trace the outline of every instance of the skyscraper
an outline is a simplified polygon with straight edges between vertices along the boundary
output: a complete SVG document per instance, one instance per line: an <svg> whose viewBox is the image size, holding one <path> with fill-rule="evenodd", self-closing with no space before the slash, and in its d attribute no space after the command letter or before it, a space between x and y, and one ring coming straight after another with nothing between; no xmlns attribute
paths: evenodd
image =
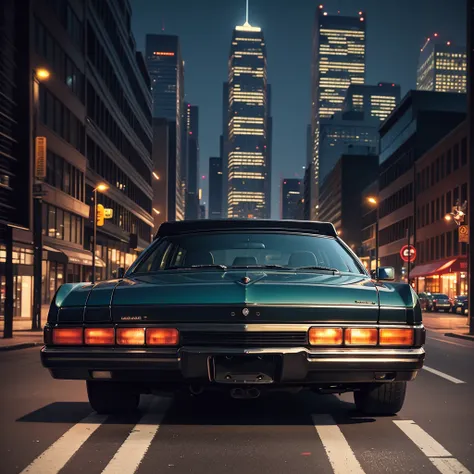
<svg viewBox="0 0 474 474"><path fill-rule="evenodd" d="M324 9L324 5L320 5L316 11L313 31L312 74L312 121L311 125L313 174L311 181L311 201L310 216L313 220L318 218L319 172L319 131L320 119L330 117L335 113L342 110L344 100L348 87L352 84L364 84L365 76L366 17L361 10L358 16L348 17L337 15L330 15Z"/></svg>
<svg viewBox="0 0 474 474"><path fill-rule="evenodd" d="M235 26L233 34L229 62L227 128L226 141L224 148L226 161L224 182L225 194L228 198L223 213L229 217L252 218L270 218L269 187L270 150L268 149L269 135L268 93L266 71L266 49L262 29L251 26L247 20L243 26Z"/></svg>
<svg viewBox="0 0 474 474"><path fill-rule="evenodd" d="M169 220L182 220L185 216L185 190L186 156L183 152L185 139L185 134L183 129L185 116L184 111L184 64L181 54L179 37L171 35L152 35L146 35L146 58L148 71L150 76L153 101L153 118L166 118L170 124L174 122L169 129L174 138L170 145L176 143L175 149L171 155L175 155L173 162L176 170L170 170L170 176L175 176L175 181L172 185L176 194L174 211L169 216Z"/></svg>
<svg viewBox="0 0 474 474"><path fill-rule="evenodd" d="M344 102L343 111L348 112L352 111L359 112L364 112L366 117L372 116L377 118L382 121L387 117L400 101L401 92L399 85L392 83L380 83L376 85L366 85L354 84L349 86Z"/></svg>
<svg viewBox="0 0 474 474"><path fill-rule="evenodd" d="M450 41L441 41L437 33L431 37L427 39L420 53L417 74L417 90L433 91L440 92L449 92L466 93L467 87L467 57L466 48L452 45Z"/></svg>
<svg viewBox="0 0 474 474"><path fill-rule="evenodd" d="M187 155L186 176L186 219L197 219L199 214L199 202L198 193L199 187L198 183L199 165L199 108L188 103L186 106L186 130L187 136L186 151Z"/></svg>
<svg viewBox="0 0 474 474"><path fill-rule="evenodd" d="M211 157L209 160L209 201L208 210L210 219L221 218L222 216L222 174L223 176L222 167L222 159L219 157Z"/></svg>
<svg viewBox="0 0 474 474"><path fill-rule="evenodd" d="M281 185L281 194L280 201L281 211L280 213L281 219L302 219L302 210L301 201L303 197L302 194L302 183L301 179L290 178L292 179L283 179Z"/></svg>

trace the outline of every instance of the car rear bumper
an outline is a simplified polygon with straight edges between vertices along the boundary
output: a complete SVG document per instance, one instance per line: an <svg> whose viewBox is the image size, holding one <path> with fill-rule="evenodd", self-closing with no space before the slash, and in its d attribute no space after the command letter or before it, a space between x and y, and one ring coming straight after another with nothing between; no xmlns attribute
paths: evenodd
<svg viewBox="0 0 474 474"><path fill-rule="evenodd" d="M404 349L355 349L349 348L312 350L305 348L236 349L212 347L184 347L180 349L134 349L112 348L108 349L76 348L61 348L44 346L41 351L41 358L43 366L49 369L54 378L87 380L102 379L139 383L152 388L166 385L198 383L205 385L209 384L226 386L226 382L216 382L216 359L220 356L230 360L237 357L271 357L275 362L274 378L267 384L276 385L308 385L353 384L390 381L412 381L424 364L425 352L423 347Z"/></svg>

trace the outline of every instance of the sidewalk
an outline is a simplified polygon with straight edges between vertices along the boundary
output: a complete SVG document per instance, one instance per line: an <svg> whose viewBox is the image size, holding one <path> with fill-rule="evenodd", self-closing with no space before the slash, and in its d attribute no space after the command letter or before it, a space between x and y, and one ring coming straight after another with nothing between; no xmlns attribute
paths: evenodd
<svg viewBox="0 0 474 474"><path fill-rule="evenodd" d="M43 345L43 331L19 330L15 330L13 333L13 338L7 339L3 339L3 331L0 331L0 352L21 349L29 348Z"/></svg>
<svg viewBox="0 0 474 474"><path fill-rule="evenodd" d="M435 313L423 312L423 324L427 329L443 333L446 336L474 341L474 336L469 334L469 320L467 316L457 315L450 313Z"/></svg>

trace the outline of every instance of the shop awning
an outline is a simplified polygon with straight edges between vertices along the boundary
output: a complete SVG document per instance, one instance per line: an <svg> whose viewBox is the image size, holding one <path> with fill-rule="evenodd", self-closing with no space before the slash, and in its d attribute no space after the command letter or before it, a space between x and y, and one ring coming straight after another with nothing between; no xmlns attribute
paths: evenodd
<svg viewBox="0 0 474 474"><path fill-rule="evenodd" d="M438 275L457 272L462 272L467 270L467 262L465 258L454 258L416 266L410 273L410 278L423 277L434 275Z"/></svg>
<svg viewBox="0 0 474 474"><path fill-rule="evenodd" d="M77 250L62 248L61 250L66 254L69 260L69 263L83 265L88 266L92 266L92 252L87 252L83 251L83 252ZM96 256L96 267L106 267L105 262L100 258Z"/></svg>
<svg viewBox="0 0 474 474"><path fill-rule="evenodd" d="M46 257L43 253L43 259L44 259L55 262L66 264L68 263L68 257L61 251L52 247L47 245L43 245L43 251L44 252L47 252Z"/></svg>
<svg viewBox="0 0 474 474"><path fill-rule="evenodd" d="M60 247L54 248L50 246L43 246L43 249L48 251L48 260L56 261L60 263L67 263L83 265L88 266L92 266L92 252L83 251L64 247ZM104 261L100 258L96 256L96 266L104 268L106 265Z"/></svg>

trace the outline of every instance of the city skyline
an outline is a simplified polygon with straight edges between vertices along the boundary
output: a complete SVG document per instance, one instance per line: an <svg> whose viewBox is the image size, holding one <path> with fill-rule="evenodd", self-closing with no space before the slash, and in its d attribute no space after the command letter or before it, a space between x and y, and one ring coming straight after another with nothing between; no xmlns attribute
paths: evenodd
<svg viewBox="0 0 474 474"><path fill-rule="evenodd" d="M208 194L208 156L219 156L219 136L221 132L222 99L221 95L222 83L227 77L228 42L220 38L227 38L234 26L245 22L245 0L240 0L224 5L208 0L195 4L181 0L171 4L150 5L144 0L131 0L133 10L132 25L139 50L143 48L145 33L153 32L179 35L186 64L186 100L198 105L207 104L200 112L202 125L200 132L201 159L200 175L207 177L200 183L206 203ZM272 217L278 217L280 180L284 177L301 176L306 162L306 126L309 122L311 35L315 7L319 4L312 4L302 0L296 0L289 6L281 0L275 0L271 7L260 0L251 0L250 5L250 20L264 29L268 46L269 64L269 81L273 86L274 140L272 190ZM356 7L352 1L340 0L339 4L341 15L356 15L360 9L366 11L369 19L367 34L367 83L392 82L400 84L402 96L416 87L416 71L420 49L426 37L437 31L455 44L465 44L465 14L463 6L459 0L453 2L443 1L433 10L427 0L421 0L415 4L406 0L396 4L382 5L374 0L360 0ZM219 17L219 22L212 22L203 30L200 21L215 15ZM405 23L404 34L399 36L399 23ZM329 11L337 15L338 8L335 4ZM182 8L186 8L186 15L182 15ZM409 8L411 13L406 17L405 13ZM286 91L286 84L293 85Z"/></svg>

